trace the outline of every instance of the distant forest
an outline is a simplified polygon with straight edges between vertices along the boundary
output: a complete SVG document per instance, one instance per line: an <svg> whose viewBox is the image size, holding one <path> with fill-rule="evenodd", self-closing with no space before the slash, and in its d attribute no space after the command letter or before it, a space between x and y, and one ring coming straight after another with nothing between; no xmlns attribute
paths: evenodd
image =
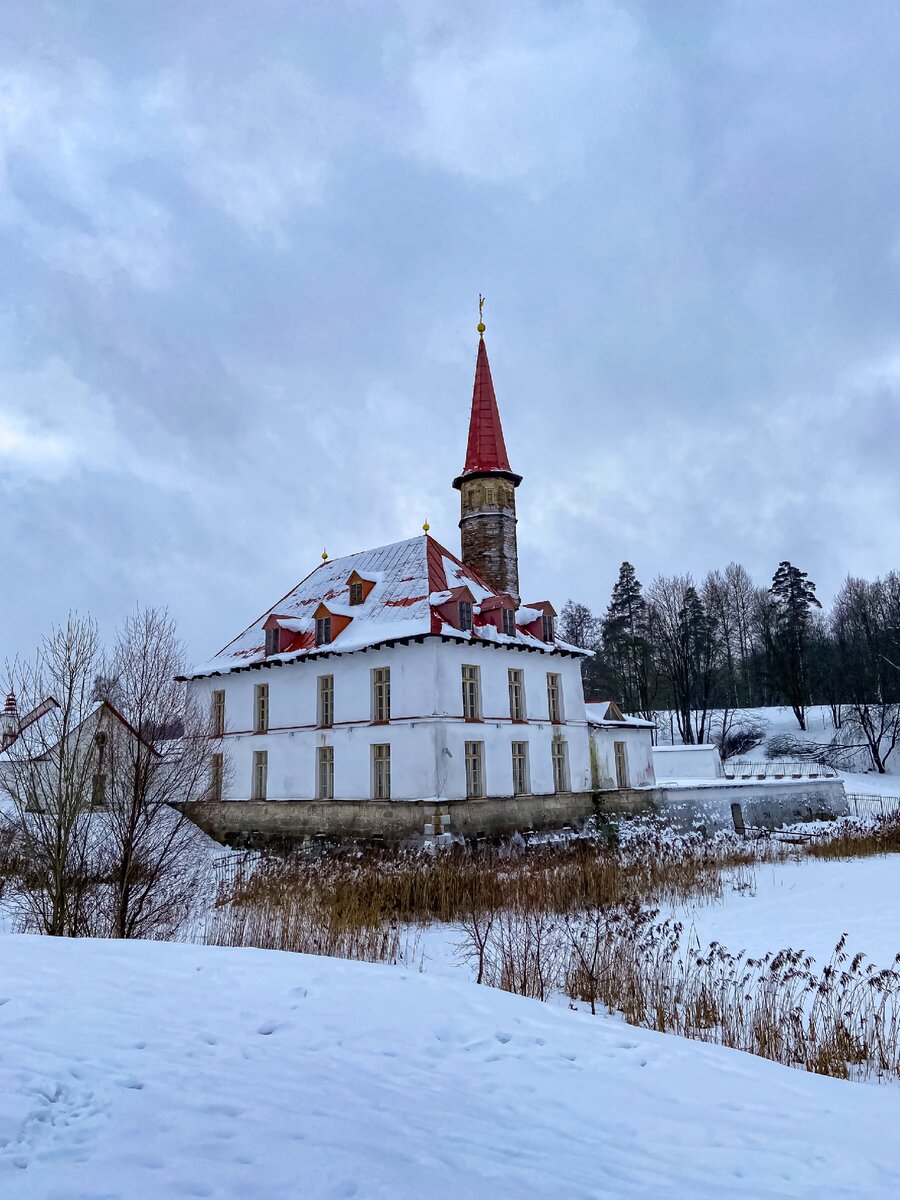
<svg viewBox="0 0 900 1200"><path fill-rule="evenodd" d="M669 711L683 743L717 742L726 758L743 753L762 741L763 731L746 710L777 705L791 706L802 732L810 705L830 707L835 735L827 746L817 746L807 738L772 738L765 745L774 757L813 756L840 767L865 756L874 770L884 773L890 754L900 746L900 573L895 571L873 581L848 577L829 611L824 610L806 573L786 560L779 565L769 586L757 586L743 566L734 562L697 583L689 575L659 577L644 591L631 563L623 562L605 614L598 615L585 605L569 599L560 614L559 633L565 640L595 652L582 663L587 698L615 698L626 712L653 720L660 711Z"/></svg>

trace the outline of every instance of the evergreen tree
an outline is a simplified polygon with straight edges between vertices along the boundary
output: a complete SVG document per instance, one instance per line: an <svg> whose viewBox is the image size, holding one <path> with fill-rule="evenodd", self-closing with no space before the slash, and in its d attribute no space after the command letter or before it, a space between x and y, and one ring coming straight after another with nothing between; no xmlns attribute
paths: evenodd
<svg viewBox="0 0 900 1200"><path fill-rule="evenodd" d="M822 608L815 594L815 584L807 578L807 574L787 561L782 561L775 573L769 590L774 602L775 612L773 655L775 671L785 696L795 715L801 730L806 730L806 710L810 702L807 660L807 654L812 608Z"/></svg>
<svg viewBox="0 0 900 1200"><path fill-rule="evenodd" d="M627 561L622 563L601 628L603 651L616 697L627 712L638 713L651 720L651 711L649 611L633 566Z"/></svg>
<svg viewBox="0 0 900 1200"><path fill-rule="evenodd" d="M604 661L598 650L600 640L601 622L586 605L568 599L564 605L559 617L558 631L561 638L568 643L594 652L591 657L582 659L582 675L586 696L599 698L608 690L607 675Z"/></svg>

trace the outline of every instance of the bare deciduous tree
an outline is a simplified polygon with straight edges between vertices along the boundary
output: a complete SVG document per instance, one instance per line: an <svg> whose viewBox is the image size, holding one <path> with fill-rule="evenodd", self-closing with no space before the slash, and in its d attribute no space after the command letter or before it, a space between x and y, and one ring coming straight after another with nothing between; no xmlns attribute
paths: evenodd
<svg viewBox="0 0 900 1200"><path fill-rule="evenodd" d="M23 871L22 885L15 890L14 904L26 928L57 936L73 936L92 932L97 886L89 815L96 765L97 707L91 695L101 656L98 629L91 619L71 615L64 627L53 628L44 638L32 664L16 663L7 668L10 689L17 699L18 713L8 734L0 783L13 801L4 816Z"/></svg>
<svg viewBox="0 0 900 1200"><path fill-rule="evenodd" d="M201 799L208 793L210 774L210 716L189 704L184 685L174 678L184 670L184 654L168 612L149 608L136 610L121 626L104 678L131 733L119 731L106 745L105 771L106 775L104 873L108 880L107 923L111 935L122 938L171 936L185 920L205 872L203 848L206 839L172 802L189 802Z"/></svg>

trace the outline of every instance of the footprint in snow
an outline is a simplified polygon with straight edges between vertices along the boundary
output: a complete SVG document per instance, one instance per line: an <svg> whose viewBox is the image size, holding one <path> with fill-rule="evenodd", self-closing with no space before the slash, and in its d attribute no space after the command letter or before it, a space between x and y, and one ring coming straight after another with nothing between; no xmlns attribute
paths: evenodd
<svg viewBox="0 0 900 1200"><path fill-rule="evenodd" d="M259 1035L268 1036L283 1027L283 1023L276 1021L271 1021L265 1023L258 1027L257 1031Z"/></svg>

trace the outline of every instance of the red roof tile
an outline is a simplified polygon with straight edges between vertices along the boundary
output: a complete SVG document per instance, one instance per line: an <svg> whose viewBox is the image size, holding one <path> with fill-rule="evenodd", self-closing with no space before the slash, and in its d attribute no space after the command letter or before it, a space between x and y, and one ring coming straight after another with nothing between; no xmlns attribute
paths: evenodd
<svg viewBox="0 0 900 1200"><path fill-rule="evenodd" d="M462 475L489 471L502 471L512 473L508 458L484 339L480 337L478 348L466 458Z"/></svg>

